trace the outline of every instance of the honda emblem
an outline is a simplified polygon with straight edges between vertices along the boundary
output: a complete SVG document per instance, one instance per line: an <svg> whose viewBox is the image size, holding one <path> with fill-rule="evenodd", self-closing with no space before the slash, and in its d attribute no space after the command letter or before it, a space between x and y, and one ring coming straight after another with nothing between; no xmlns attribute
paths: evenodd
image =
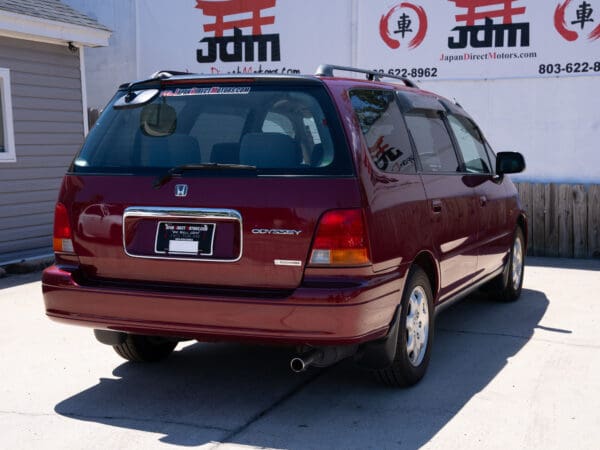
<svg viewBox="0 0 600 450"><path fill-rule="evenodd" d="M188 185L186 184L177 184L175 187L175 196L178 197L186 197L188 193Z"/></svg>

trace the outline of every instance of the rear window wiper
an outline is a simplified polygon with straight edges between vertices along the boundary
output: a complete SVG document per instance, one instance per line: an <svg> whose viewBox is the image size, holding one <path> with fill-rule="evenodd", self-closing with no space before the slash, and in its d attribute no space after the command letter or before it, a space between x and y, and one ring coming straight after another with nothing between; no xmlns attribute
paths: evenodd
<svg viewBox="0 0 600 450"><path fill-rule="evenodd" d="M257 166L238 164L210 163L203 163L201 164L188 164L176 166L168 170L164 175L157 177L153 184L154 189L158 189L167 182L175 175L179 175L187 171L200 170L242 170L255 171Z"/></svg>

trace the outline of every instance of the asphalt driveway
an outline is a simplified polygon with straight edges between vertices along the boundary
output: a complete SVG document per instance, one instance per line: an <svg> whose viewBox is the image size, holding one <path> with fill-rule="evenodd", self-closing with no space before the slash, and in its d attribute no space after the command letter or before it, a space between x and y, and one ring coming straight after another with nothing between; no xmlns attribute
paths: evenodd
<svg viewBox="0 0 600 450"><path fill-rule="evenodd" d="M599 447L600 411L600 261L575 261L531 258L528 263L522 299L515 304L497 304L477 294L438 315L432 361L426 378L414 388L399 391L377 385L370 376L347 361L325 369L313 369L299 376L289 371L289 349L229 344L183 343L168 361L152 365L140 365L124 362L108 347L97 343L88 329L57 324L45 318L38 274L14 275L0 281L0 449L145 448L181 446L211 448L366 449L409 448L498 448L591 449Z"/></svg>

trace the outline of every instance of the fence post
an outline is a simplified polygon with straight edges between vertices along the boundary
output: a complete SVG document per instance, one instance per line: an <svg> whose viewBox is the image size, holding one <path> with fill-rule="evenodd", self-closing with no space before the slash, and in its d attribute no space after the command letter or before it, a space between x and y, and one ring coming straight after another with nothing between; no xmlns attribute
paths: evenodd
<svg viewBox="0 0 600 450"><path fill-rule="evenodd" d="M600 185L593 185L589 187L588 196L588 206L587 204L588 212L587 216L588 218L588 224L587 228L588 232L588 249L587 256L591 258L594 257L600 257Z"/></svg>

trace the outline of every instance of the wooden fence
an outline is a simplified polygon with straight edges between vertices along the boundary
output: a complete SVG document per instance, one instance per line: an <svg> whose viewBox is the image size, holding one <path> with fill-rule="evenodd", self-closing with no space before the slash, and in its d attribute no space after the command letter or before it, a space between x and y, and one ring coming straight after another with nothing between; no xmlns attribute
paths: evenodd
<svg viewBox="0 0 600 450"><path fill-rule="evenodd" d="M522 183L516 183L522 205L527 212L529 221L528 240L528 255L575 258L600 258L600 185L585 185Z"/></svg>

